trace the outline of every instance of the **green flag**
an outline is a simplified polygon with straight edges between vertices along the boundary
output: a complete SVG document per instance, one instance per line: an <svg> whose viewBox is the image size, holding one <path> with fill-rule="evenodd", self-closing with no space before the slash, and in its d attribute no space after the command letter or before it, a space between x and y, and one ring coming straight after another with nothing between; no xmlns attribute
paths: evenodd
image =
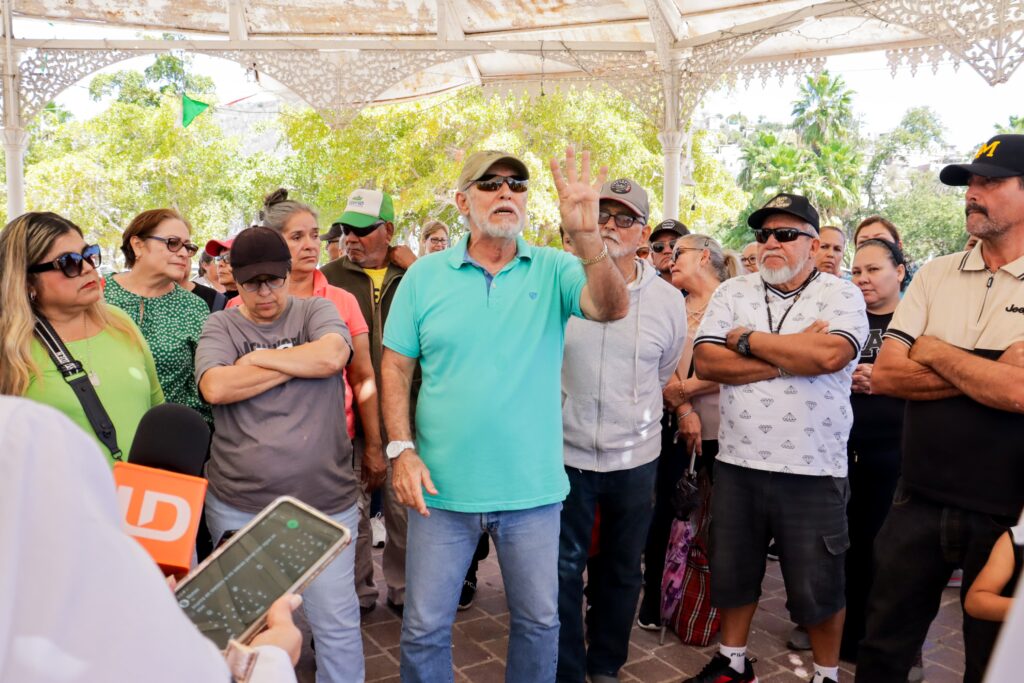
<svg viewBox="0 0 1024 683"><path fill-rule="evenodd" d="M210 106L209 104L195 100L183 94L182 97L182 123L183 127L188 127L192 122L198 116Z"/></svg>

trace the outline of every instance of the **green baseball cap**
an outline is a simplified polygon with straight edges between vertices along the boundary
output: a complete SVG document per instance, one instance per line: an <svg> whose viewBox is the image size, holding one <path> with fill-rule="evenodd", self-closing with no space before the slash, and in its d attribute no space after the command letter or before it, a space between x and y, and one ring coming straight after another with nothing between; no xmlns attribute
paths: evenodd
<svg viewBox="0 0 1024 683"><path fill-rule="evenodd" d="M366 228L380 221L392 222L394 218L394 211L392 199L388 194L377 190L359 189L350 194L344 213L334 222L359 228Z"/></svg>

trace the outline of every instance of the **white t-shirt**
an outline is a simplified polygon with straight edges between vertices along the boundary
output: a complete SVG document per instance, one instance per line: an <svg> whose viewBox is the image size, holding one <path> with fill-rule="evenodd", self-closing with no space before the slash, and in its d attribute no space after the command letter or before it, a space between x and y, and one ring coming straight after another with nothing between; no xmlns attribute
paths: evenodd
<svg viewBox="0 0 1024 683"><path fill-rule="evenodd" d="M784 293L765 285L757 273L726 280L713 295L695 339L695 347L703 343L725 344L727 332L740 326L759 332L799 333L816 320L828 321L830 334L838 334L849 342L854 352L850 363L838 372L810 377L790 376L740 385L721 385L720 398L719 460L730 464L762 470L818 476L846 477L847 471L846 445L853 417L850 401L851 377L869 330L863 298L858 288L849 282L817 271L802 289ZM772 328L768 327L770 307Z"/></svg>

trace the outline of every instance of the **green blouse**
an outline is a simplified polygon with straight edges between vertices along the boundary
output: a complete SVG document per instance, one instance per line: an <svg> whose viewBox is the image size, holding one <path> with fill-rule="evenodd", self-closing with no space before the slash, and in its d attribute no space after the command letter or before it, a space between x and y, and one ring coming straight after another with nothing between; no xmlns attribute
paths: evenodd
<svg viewBox="0 0 1024 683"><path fill-rule="evenodd" d="M164 402L152 354L136 329L134 340L109 327L90 338L65 343L71 355L100 380L95 390L116 430L117 442L126 461L140 420L151 407ZM65 381L37 338L33 338L31 350L33 360L38 371L31 378L25 397L50 406L65 414L87 434L95 439L101 451L113 462L109 452L96 436L75 393ZM133 328L127 316L116 308L109 307L109 315L121 318Z"/></svg>
<svg viewBox="0 0 1024 683"><path fill-rule="evenodd" d="M209 315L209 308L201 298L176 285L172 291L160 297L142 297L127 290L118 283L113 276L106 280L104 295L107 302L125 311L140 329L150 348L155 361L157 375L167 401L187 406L198 411L208 423L212 423L212 414L209 406L200 398L194 374L194 356L202 329Z"/></svg>

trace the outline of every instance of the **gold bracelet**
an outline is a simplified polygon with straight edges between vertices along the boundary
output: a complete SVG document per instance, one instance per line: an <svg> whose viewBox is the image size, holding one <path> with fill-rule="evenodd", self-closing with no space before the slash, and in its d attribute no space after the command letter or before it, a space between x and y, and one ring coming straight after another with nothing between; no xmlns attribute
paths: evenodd
<svg viewBox="0 0 1024 683"><path fill-rule="evenodd" d="M604 244L602 252L598 256L591 258L587 259L580 257L579 258L580 263L584 266L587 266L595 264L607 258L609 254L607 244Z"/></svg>

